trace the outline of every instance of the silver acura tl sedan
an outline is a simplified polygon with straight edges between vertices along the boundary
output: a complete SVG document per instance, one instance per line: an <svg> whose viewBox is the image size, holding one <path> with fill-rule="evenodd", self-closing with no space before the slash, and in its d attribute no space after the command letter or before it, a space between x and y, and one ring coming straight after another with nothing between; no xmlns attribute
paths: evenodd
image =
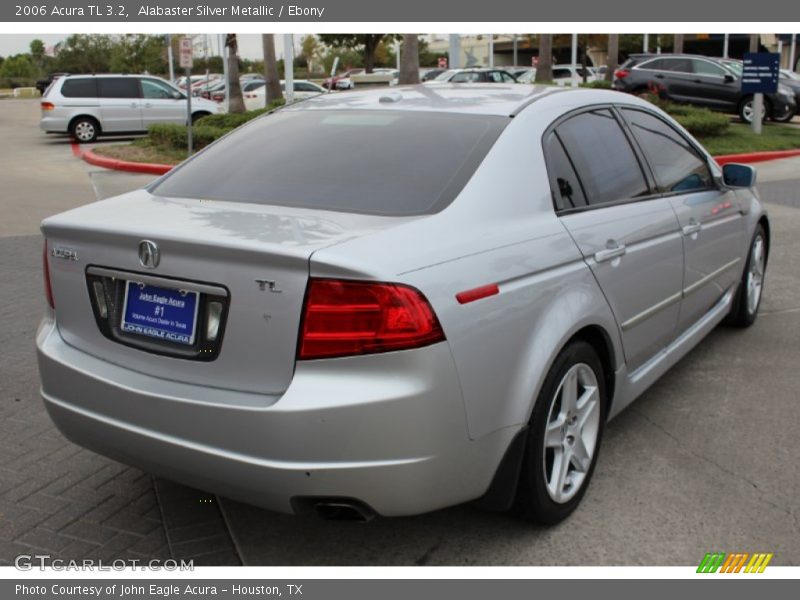
<svg viewBox="0 0 800 600"><path fill-rule="evenodd" d="M724 319L742 327L754 323L759 306L770 240L769 221L755 191L753 167L730 164L721 168L692 137L661 110L635 97L611 91L513 85L435 84L318 97L262 116L225 137L145 188L45 219L44 270L48 309L36 336L44 402L54 422L69 439L90 449L173 480L285 513L315 512L333 518L412 515L470 501L546 523L557 523L573 511L586 491L596 463L605 423L627 406Z"/></svg>

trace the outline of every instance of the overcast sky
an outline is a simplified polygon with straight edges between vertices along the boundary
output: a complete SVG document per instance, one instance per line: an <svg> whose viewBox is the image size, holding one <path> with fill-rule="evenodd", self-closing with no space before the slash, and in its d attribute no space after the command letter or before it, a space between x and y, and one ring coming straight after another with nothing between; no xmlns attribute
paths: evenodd
<svg viewBox="0 0 800 600"><path fill-rule="evenodd" d="M70 34L45 34L41 35L29 34L0 34L0 56L7 56L29 51L29 44L34 39L42 39L46 46L52 46L66 38ZM250 59L261 59L263 55L261 40L261 36L254 34L238 34L240 57ZM283 54L283 44L282 35L276 33L276 53L280 59ZM218 47L217 40L218 34L209 34L210 44L215 51ZM299 45L300 36L295 36L295 46Z"/></svg>

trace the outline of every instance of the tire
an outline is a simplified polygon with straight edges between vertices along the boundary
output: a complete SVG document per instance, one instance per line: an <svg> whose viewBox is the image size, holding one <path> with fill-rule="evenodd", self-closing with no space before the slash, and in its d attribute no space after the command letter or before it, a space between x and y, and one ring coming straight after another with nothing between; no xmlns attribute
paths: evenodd
<svg viewBox="0 0 800 600"><path fill-rule="evenodd" d="M210 115L211 113L203 111L197 111L199 112L194 112L192 115L192 125L196 124L199 120Z"/></svg>
<svg viewBox="0 0 800 600"><path fill-rule="evenodd" d="M606 390L602 366L597 354L589 343L579 340L569 344L560 352L547 375L533 409L515 503L511 510L515 515L547 525L553 525L567 518L577 507L586 491L595 467L607 412ZM572 407L567 406L565 392L571 388L577 400ZM564 472L558 469L558 465L566 465Z"/></svg>
<svg viewBox="0 0 800 600"><path fill-rule="evenodd" d="M781 123L786 123L792 121L796 113L790 110L782 117L777 117L773 114L771 115L771 119L776 122Z"/></svg>
<svg viewBox="0 0 800 600"><path fill-rule="evenodd" d="M763 227L760 223L756 228L750 247L746 264L727 322L732 325L745 328L752 325L756 320L762 296L769 249L766 234Z"/></svg>
<svg viewBox="0 0 800 600"><path fill-rule="evenodd" d="M752 122L753 110L752 104L754 100L753 96L749 96L741 100L738 108L738 112L740 120L748 124ZM763 98L763 113L762 122L766 120L772 113L771 104L768 98Z"/></svg>
<svg viewBox="0 0 800 600"><path fill-rule="evenodd" d="M79 144L95 142L100 132L100 126L96 119L88 117L77 117L70 123L69 132L72 138Z"/></svg>

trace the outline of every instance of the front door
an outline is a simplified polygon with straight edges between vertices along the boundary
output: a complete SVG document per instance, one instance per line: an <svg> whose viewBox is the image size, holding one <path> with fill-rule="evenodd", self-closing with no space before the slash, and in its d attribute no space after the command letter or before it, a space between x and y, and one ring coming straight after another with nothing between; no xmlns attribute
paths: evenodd
<svg viewBox="0 0 800 600"><path fill-rule="evenodd" d="M187 102L185 97L176 98L176 90L167 84L156 79L141 78L142 92L142 120L145 128L152 124L163 123L187 124Z"/></svg>

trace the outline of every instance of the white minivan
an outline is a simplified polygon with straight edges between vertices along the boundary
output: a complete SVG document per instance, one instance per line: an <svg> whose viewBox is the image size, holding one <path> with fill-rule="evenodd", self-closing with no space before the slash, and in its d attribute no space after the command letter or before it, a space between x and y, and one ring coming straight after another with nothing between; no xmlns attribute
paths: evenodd
<svg viewBox="0 0 800 600"><path fill-rule="evenodd" d="M40 128L47 133L70 133L78 143L92 142L100 135L139 132L146 131L151 124L160 123L187 124L187 99L185 93L163 79L147 75L70 75L55 80L46 91L42 99ZM223 107L215 102L200 98L192 98L191 122L208 115L223 112Z"/></svg>

